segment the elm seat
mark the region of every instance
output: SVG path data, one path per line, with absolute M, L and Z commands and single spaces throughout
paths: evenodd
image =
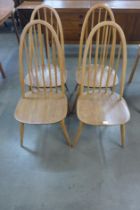
M 130 113 L 127 105 L 123 97 L 120 100 L 120 95 L 116 93 L 107 92 L 106 94 L 104 90 L 100 92 L 96 91 L 88 95 L 86 94 L 82 95 L 78 98 L 77 107 L 77 113 L 79 120 L 87 124 L 94 125 L 117 125 L 124 124 L 128 122 L 130 118 Z
M 49 70 L 48 66 L 45 67 L 43 71 L 44 73 L 45 87 L 49 87 L 48 88 L 51 86 L 54 87 L 56 86 L 61 86 L 62 85 L 61 78 L 60 70 L 58 66 L 56 66 L 56 69 L 51 63 L 50 68 L 50 73 Z M 25 80 L 25 84 L 29 86 L 31 86 L 31 82 L 32 82 L 32 86 L 35 87 L 44 87 L 44 84 L 42 78 L 42 69 L 41 66 L 38 70 L 37 77 L 36 75 L 35 68 L 32 69 L 32 73 L 30 74 L 31 80 L 31 81 L 30 83 L 29 74 L 26 75 Z M 67 75 L 66 71 L 65 70 L 64 77 L 64 83 L 66 83 Z M 50 80 L 50 76 L 51 74 L 51 78 Z M 55 81 L 57 80 L 57 82 Z M 55 84 L 57 83 L 57 85 Z M 57 79 L 56 78 L 57 76 Z
M 101 88 L 106 87 L 107 80 L 109 72 L 111 72 L 108 87 L 113 87 L 113 85 L 117 85 L 118 83 L 118 77 L 116 74 L 116 79 L 114 84 L 115 69 L 109 68 L 109 66 L 102 67 L 101 65 L 97 64 L 96 71 L 97 71 L 96 76 L 96 81 L 94 86 L 97 87 L 101 87 L 99 86 L 103 87 Z M 86 86 L 93 87 L 94 81 L 94 77 L 95 69 L 94 71 L 95 65 L 93 64 L 89 65 L 87 65 L 85 71 L 83 85 Z M 76 73 L 76 82 L 80 85 L 82 82 L 82 66 Z M 103 78 L 102 79 L 101 78 L 101 73 Z M 101 84 L 100 86 L 100 78 L 101 80 Z M 103 75 L 102 73 L 103 70 Z
M 59 122 L 65 118 L 67 113 L 67 99 L 65 95 L 62 95 L 62 93 L 54 93 L 51 95 L 49 95 L 49 93 L 45 96 L 43 92 L 39 94 L 37 93 L 33 93 L 30 91 L 26 93 L 25 98 L 21 98 L 18 103 L 16 108 L 15 115 L 16 120 L 22 123 L 33 124 L 46 124 Z

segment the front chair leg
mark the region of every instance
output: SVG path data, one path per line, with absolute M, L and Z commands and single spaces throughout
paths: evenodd
M 23 146 L 23 142 L 24 134 L 24 123 L 21 123 L 20 121 L 20 145 Z
M 65 137 L 66 141 L 69 146 L 71 146 L 71 141 L 66 127 L 65 122 L 63 119 L 60 123 Z
M 73 146 L 77 145 L 78 142 L 81 134 L 81 132 L 83 128 L 84 123 L 80 121 L 78 131 L 77 129 L 77 133 L 74 140 Z
M 126 133 L 125 128 L 125 124 L 121 125 L 120 124 L 121 137 L 121 146 L 124 147 L 125 143 Z

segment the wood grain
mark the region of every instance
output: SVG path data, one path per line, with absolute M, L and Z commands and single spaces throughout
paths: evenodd
M 87 124 L 94 125 L 117 125 L 124 124 L 129 121 L 130 117 L 130 115 L 129 110 L 125 101 L 123 98 L 120 101 L 120 95 L 116 93 L 112 94 L 111 92 L 105 93 L 105 91 L 103 90 L 99 93 L 98 91 L 88 95 L 83 95 L 78 98 L 77 107 L 77 113 L 79 120 Z
M 66 96 L 62 95 L 61 93 L 59 94 L 55 94 L 55 93 L 52 95 L 49 94 L 44 97 L 44 94 L 42 93 L 38 94 L 38 93 L 27 92 L 26 94 L 26 98 L 21 98 L 16 108 L 15 115 L 16 120 L 20 121 L 19 122 L 31 124 L 47 124 L 59 122 L 65 118 L 67 113 L 67 100 Z

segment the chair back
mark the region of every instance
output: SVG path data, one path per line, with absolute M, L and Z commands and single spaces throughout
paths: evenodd
M 85 17 L 81 32 L 80 43 L 79 50 L 78 69 L 80 69 L 81 64 L 83 55 L 83 51 L 84 45 L 85 44 L 90 32 L 98 23 L 109 20 L 110 21 L 115 21 L 114 15 L 112 11 L 107 5 L 102 3 L 97 3 L 99 4 L 96 4 L 88 10 L 88 11 Z M 102 36 L 104 37 L 104 33 Z
M 57 93 L 58 91 L 64 94 L 64 60 L 63 51 L 61 46 L 57 35 L 52 26 L 48 23 L 42 20 L 34 20 L 27 24 L 22 33 L 20 41 L 19 55 L 20 67 L 20 80 L 21 84 L 22 96 L 25 97 L 26 88 L 24 78 L 27 73 L 30 85 L 31 91 L 36 93 L 40 92 L 47 93 Z M 60 82 L 61 86 L 58 88 Z M 45 36 L 45 41 L 43 40 Z M 47 50 L 47 53 L 44 51 Z
M 95 26 L 91 31 L 87 40 L 84 52 L 82 64 L 82 76 L 81 95 L 83 92 L 90 93 L 96 90 L 95 89 L 98 91 L 104 90 L 101 88 L 105 86 L 105 93 L 110 90 L 110 84 L 114 84 L 112 86 L 111 93 L 113 93 L 116 89 L 116 84 L 117 74 L 119 75 L 120 79 L 120 91 L 119 89 L 121 98 L 123 95 L 125 79 L 126 72 L 127 58 L 127 52 L 126 41 L 125 36 L 120 26 L 114 22 L 112 21 L 104 21 Z M 88 84 L 86 88 L 84 86 L 84 82 L 86 79 Z M 94 47 L 92 45 L 93 40 L 96 40 L 96 43 Z M 93 83 L 92 88 L 90 82 L 92 81 Z M 85 72 L 86 74 L 88 78 L 85 78 Z M 97 89 L 98 86 L 98 90 Z
M 63 50 L 64 50 L 64 40 L 62 24 L 59 16 L 56 10 L 53 8 L 44 4 L 40 4 L 42 5 L 37 6 L 33 11 L 30 19 L 31 21 L 37 19 L 43 20 L 49 23 L 54 29 L 57 34 L 59 40 Z

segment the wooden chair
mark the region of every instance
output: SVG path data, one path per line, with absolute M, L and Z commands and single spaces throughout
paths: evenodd
M 62 48 L 60 44 L 56 33 L 50 24 L 44 21 L 40 20 L 35 20 L 28 23 L 22 32 L 19 52 L 20 72 L 21 93 L 21 97 L 16 108 L 15 115 L 16 120 L 20 122 L 20 130 L 21 146 L 23 142 L 24 124 L 51 124 L 55 123 L 60 122 L 68 145 L 71 145 L 70 139 L 64 121 L 67 114 L 67 108 L 68 104 L 66 94 L 65 96 L 64 77 L 64 57 Z M 30 84 L 31 90 L 27 92 L 27 87 L 25 84 L 24 75 L 28 73 L 29 77 Z M 45 75 L 45 69 L 48 68 L 48 75 Z M 44 30 L 46 37 L 46 41 L 44 44 Z M 60 74 L 58 78 L 57 72 L 59 67 Z M 45 45 L 46 43 L 47 55 L 45 52 Z M 58 87 L 58 83 L 62 83 L 60 87 Z M 34 82 L 36 83 L 36 87 L 34 89 Z M 48 44 L 50 40 L 51 45 Z M 45 87 L 49 86 L 49 88 Z
M 60 18 L 56 10 L 53 8 L 43 4 L 42 4 L 38 6 L 33 10 L 30 20 L 32 20 L 31 21 L 36 19 L 43 20 L 49 23 L 53 28 L 57 34 L 58 38 L 62 48 L 62 52 L 64 56 L 64 39 L 62 25 Z M 30 85 L 29 79 L 28 74 L 25 79 L 25 82 L 29 87 Z M 66 84 L 66 77 L 67 79 L 66 71 L 64 72 L 65 74 L 64 81 L 66 89 L 68 90 L 68 88 Z M 45 73 L 47 76 L 48 72 L 48 68 L 45 69 Z M 60 71 L 57 71 L 58 77 L 60 77 Z M 56 84 L 59 86 L 61 85 L 60 81 Z M 38 86 L 37 85 L 34 80 L 34 86 Z M 49 87 L 49 83 L 47 83 L 47 87 Z M 47 48 L 46 50 L 46 55 L 47 53 Z M 64 61 L 64 66 L 65 64 L 65 59 Z M 42 86 L 42 83 L 39 84 Z M 46 41 L 46 39 L 43 40 Z M 55 83 L 55 82 L 56 81 L 52 82 Z M 44 35 L 45 37 L 45 32 Z
M 91 125 L 120 125 L 121 133 L 121 143 L 123 147 L 125 140 L 125 124 L 129 121 L 130 117 L 129 110 L 125 101 L 123 98 L 124 87 L 126 71 L 127 61 L 127 55 L 126 40 L 123 32 L 120 26 L 114 22 L 110 21 L 105 21 L 95 26 L 90 33 L 88 38 L 86 44 L 83 57 L 82 66 L 82 78 L 80 87 L 80 91 L 77 103 L 77 115 L 80 121 L 78 131 L 74 140 L 74 145 L 76 145 L 80 136 L 81 131 L 84 123 Z M 88 72 L 88 76 L 92 69 L 92 79 L 93 83 L 91 87 L 90 82 L 91 77 L 88 77 L 87 85 L 85 88 L 85 76 L 87 70 Z M 100 47 L 99 43 L 101 36 L 104 31 L 103 49 L 103 53 L 99 56 L 100 51 Z M 96 41 L 95 49 L 91 52 L 91 44 L 93 40 L 97 40 Z M 117 73 L 120 75 L 120 85 L 116 86 Z M 108 66 L 108 71 L 105 80 L 104 78 L 105 74 L 106 74 L 104 66 Z M 97 76 L 99 80 L 99 88 L 96 84 Z M 100 74 L 98 74 L 99 70 L 98 65 L 102 66 Z M 112 89 L 110 89 L 110 79 L 113 84 Z M 105 88 L 102 88 L 103 84 L 105 84 Z M 117 89 L 119 93 L 116 92 L 116 87 Z M 88 70 L 87 69 L 87 65 L 89 66 Z M 112 75 L 112 71 L 115 72 Z
M 85 17 L 81 32 L 80 42 L 79 49 L 78 67 L 76 73 L 76 83 L 77 83 L 75 87 L 74 92 L 77 91 L 77 94 L 76 99 L 73 105 L 72 110 L 74 109 L 79 92 L 79 85 L 81 84 L 82 70 L 82 60 L 84 47 L 88 36 L 91 30 L 99 23 L 103 21 L 110 20 L 115 22 L 115 20 L 114 15 L 112 11 L 107 5 L 102 3 L 97 3 L 99 4 L 95 4 L 94 6 L 90 8 Z M 88 75 L 86 73 L 85 77 L 86 77 L 84 84 L 84 86 L 87 86 L 88 84 L 88 80 L 87 79 Z M 92 75 L 91 76 L 89 74 L 89 76 L 91 79 L 89 82 L 89 84 L 92 88 L 93 83 L 92 78 Z M 100 41 L 100 45 L 102 45 L 103 42 L 105 37 L 104 36 L 104 32 Z M 94 41 L 92 44 L 91 42 L 90 51 L 92 52 L 94 45 L 93 47 Z M 98 77 L 97 78 L 96 85 L 98 88 L 99 84 Z M 108 67 L 106 65 L 105 70 L 107 72 Z M 105 83 L 102 83 L 102 87 L 105 87 Z M 112 87 L 112 85 L 114 84 L 110 83 L 110 87 Z M 116 80 L 116 84 L 118 81 L 119 80 Z M 92 71 L 91 70 L 91 75 L 92 73 Z M 98 66 L 99 68 L 101 67 L 99 66 Z M 102 54 L 102 49 L 101 52 Z M 88 64 L 87 67 L 88 69 Z

